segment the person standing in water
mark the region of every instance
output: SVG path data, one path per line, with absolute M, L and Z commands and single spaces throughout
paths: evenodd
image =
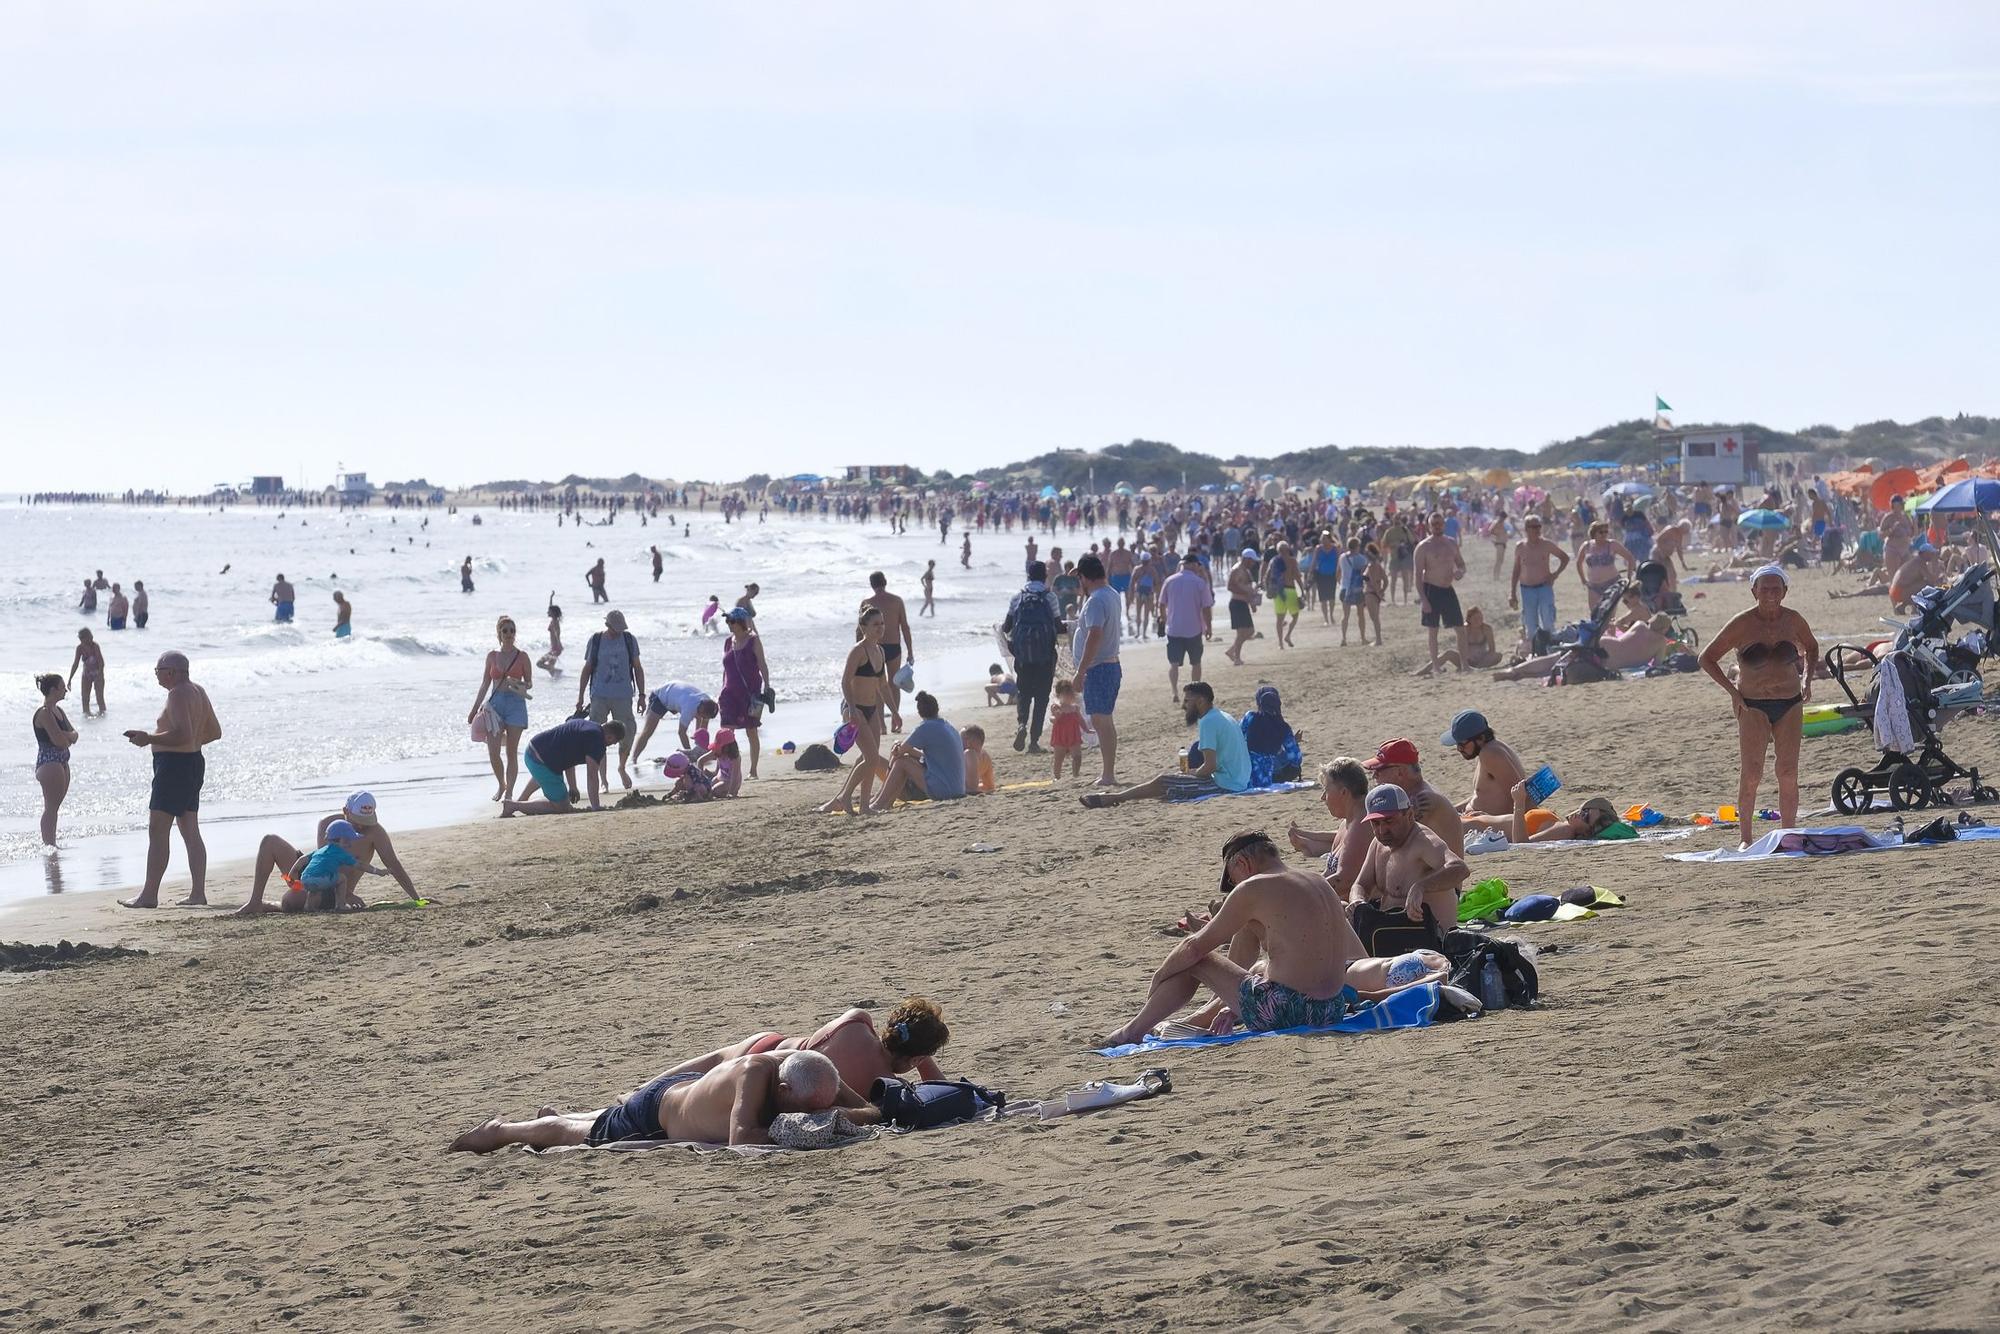
M 96 613 L 97 607 L 97 589 L 91 580 L 85 579 L 83 593 L 78 606 L 80 612 L 87 615 Z
M 657 584 L 661 579 L 664 565 L 663 556 L 656 544 L 650 548 L 652 568 L 652 580 Z
M 471 593 L 475 591 L 472 557 L 468 554 L 464 559 L 460 568 L 461 593 Z
M 346 638 L 351 636 L 352 630 L 351 625 L 352 607 L 342 592 L 336 590 L 332 595 L 337 608 L 336 615 L 336 622 L 333 628 L 333 635 L 337 638 Z
M 548 651 L 538 660 L 537 665 L 552 676 L 558 672 L 556 664 L 562 655 L 561 629 L 562 609 L 551 601 L 547 607 L 549 646 Z
M 105 713 L 104 692 L 105 664 L 102 651 L 89 629 L 79 629 L 78 634 L 79 643 L 74 653 L 65 688 L 73 686 L 80 667 L 83 678 L 81 698 L 85 717 L 91 716 L 90 700 L 93 688 L 95 689 L 99 714 Z
M 293 586 L 280 571 L 276 577 L 268 600 L 274 607 L 274 621 L 278 623 L 290 623 L 294 618 L 295 591 Z
M 921 616 L 928 614 L 935 617 L 934 592 L 936 560 L 930 560 L 927 564 L 927 568 L 920 580 L 923 591 L 923 600 L 917 614 Z
M 606 576 L 605 559 L 601 556 L 586 573 L 585 578 L 592 592 L 593 604 L 609 601 L 605 586 Z
M 111 586 L 111 594 L 107 609 L 107 628 L 114 631 L 121 631 L 125 629 L 129 608 L 129 602 L 120 585 L 114 582 Z
M 131 608 L 133 625 L 137 629 L 146 629 L 149 617 L 149 598 L 142 580 L 135 580 Z
M 41 842 L 49 849 L 55 849 L 58 813 L 70 783 L 70 749 L 79 737 L 59 705 L 67 693 L 66 683 L 59 674 L 49 673 L 34 678 L 43 703 L 33 714 L 32 724 L 37 743 L 35 775 L 43 794 L 43 810 L 40 823 Z
M 153 749 L 153 777 L 150 795 L 146 881 L 138 897 L 119 901 L 123 907 L 157 908 L 160 886 L 170 858 L 170 834 L 178 826 L 187 852 L 191 891 L 181 906 L 205 906 L 206 851 L 198 821 L 199 798 L 205 775 L 203 746 L 220 739 L 223 731 L 204 690 L 190 679 L 188 659 L 179 652 L 167 652 L 156 663 L 156 678 L 168 696 L 154 732 L 132 729 L 123 734 L 134 746 Z

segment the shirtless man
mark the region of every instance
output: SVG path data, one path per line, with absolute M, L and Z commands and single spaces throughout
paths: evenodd
M 1625 630 L 1606 634 L 1599 640 L 1606 666 L 1618 671 L 1644 667 L 1666 649 L 1672 640 L 1674 631 L 1672 619 L 1663 612 Z M 1562 657 L 1560 652 L 1529 658 L 1514 666 L 1493 673 L 1494 680 L 1514 680 L 1547 675 Z
M 115 582 L 111 585 L 107 611 L 107 627 L 117 632 L 125 629 L 129 608 L 129 601 L 122 591 L 120 584 Z
M 606 581 L 605 559 L 601 556 L 585 574 L 585 579 L 592 592 L 593 604 L 609 601 L 605 585 Z
M 269 598 L 270 603 L 274 606 L 274 622 L 289 623 L 294 619 L 295 588 L 280 571 L 276 576 Z
M 886 591 L 886 577 L 880 570 L 869 575 L 871 592 L 862 602 L 880 609 L 879 631 L 884 660 L 885 694 L 890 713 L 892 731 L 901 732 L 900 700 L 901 692 L 894 679 L 903 661 L 914 668 L 915 662 L 912 630 L 904 601 L 901 597 Z
M 780 1112 L 819 1112 L 839 1105 L 858 1123 L 874 1123 L 880 1114 L 842 1081 L 831 1059 L 813 1051 L 740 1056 L 703 1073 L 662 1074 L 616 1104 L 595 1112 L 563 1113 L 546 1106 L 535 1119 L 512 1123 L 495 1118 L 453 1139 L 447 1151 L 491 1152 L 512 1143 L 537 1148 L 649 1141 L 739 1145 L 769 1144 L 769 1125 Z
M 1200 929 L 1177 944 L 1154 975 L 1151 991 L 1140 1011 L 1129 1023 L 1105 1037 L 1104 1046 L 1141 1041 L 1155 1025 L 1187 1005 L 1202 984 L 1215 993 L 1226 1007 L 1213 1026 L 1222 1033 L 1235 1025 L 1253 1033 L 1293 1027 L 1325 1027 L 1345 1016 L 1359 998 L 1347 984 L 1348 965 L 1366 956 L 1336 897 L 1319 874 L 1286 866 L 1274 844 L 1263 832 L 1238 834 L 1223 847 L 1222 906 Z M 1246 929 L 1261 938 L 1270 954 L 1261 977 L 1220 953 Z
M 351 849 L 362 873 L 372 873 L 372 863 L 379 856 L 381 872 L 393 877 L 411 901 L 438 902 L 420 895 L 395 851 L 388 831 L 378 824 L 376 800 L 371 793 L 364 791 L 351 794 L 340 811 L 324 815 L 316 827 L 314 848 L 326 845 L 328 829 L 338 821 L 345 821 L 358 831 L 358 840 Z M 263 901 L 270 874 L 291 867 L 304 853 L 277 835 L 268 835 L 261 841 L 257 855 L 251 899 L 237 911 L 237 916 L 253 916 L 276 909 Z
M 1400 787 L 1411 800 L 1418 821 L 1438 836 L 1454 855 L 1464 855 L 1464 827 L 1457 807 L 1440 791 L 1427 783 L 1421 774 L 1418 749 L 1411 740 L 1399 738 L 1384 743 L 1373 757 L 1361 763 L 1376 784 L 1388 783 Z
M 1227 576 L 1228 602 L 1231 626 L 1235 634 L 1234 643 L 1223 653 L 1234 665 L 1243 666 L 1242 649 L 1255 632 L 1252 612 L 1260 596 L 1256 587 L 1256 564 L 1259 555 L 1252 547 L 1242 549 L 1238 563 L 1231 567 Z
M 167 652 L 156 663 L 156 678 L 168 696 L 154 732 L 132 729 L 123 734 L 134 746 L 153 749 L 153 775 L 150 795 L 146 880 L 139 896 L 119 903 L 132 908 L 155 908 L 170 854 L 169 833 L 178 826 L 187 852 L 191 891 L 181 906 L 205 906 L 206 851 L 198 823 L 199 796 L 205 774 L 202 746 L 220 739 L 222 731 L 206 692 L 190 680 L 188 659 L 179 652 Z
M 1122 535 L 1116 539 L 1114 547 L 1103 554 L 1108 584 L 1122 598 L 1128 633 L 1136 633 L 1133 618 L 1136 597 L 1133 587 L 1133 574 L 1137 563 L 1135 553 L 1127 547 L 1125 539 Z
M 1464 759 L 1476 763 L 1475 791 L 1457 808 L 1463 814 L 1503 815 L 1512 812 L 1511 792 L 1514 785 L 1523 781 L 1527 775 L 1521 758 L 1510 746 L 1497 740 L 1484 714 L 1474 710 L 1462 710 L 1454 716 L 1450 728 L 1441 738 L 1441 744 L 1453 746 Z
M 848 1087 L 867 1092 L 877 1078 L 891 1078 L 913 1073 L 920 1079 L 936 1080 L 945 1078 L 933 1055 L 949 1041 L 949 1030 L 935 1004 L 924 997 L 909 997 L 890 1012 L 879 1030 L 868 1010 L 853 1007 L 806 1038 L 788 1037 L 776 1031 L 763 1031 L 741 1041 L 673 1066 L 663 1074 L 703 1073 L 740 1056 L 772 1052 L 809 1051 L 827 1055 Z
M 149 598 L 142 580 L 135 580 L 131 609 L 134 628 L 146 629 L 149 617 Z
M 1510 585 L 1509 607 L 1520 610 L 1523 637 L 1533 644 L 1538 630 L 1545 630 L 1552 638 L 1558 625 L 1554 593 L 1556 581 L 1570 563 L 1570 557 L 1559 544 L 1545 538 L 1541 516 L 1530 513 L 1522 522 L 1524 537 L 1515 549 Z
M 1440 626 L 1455 629 L 1460 660 L 1459 672 L 1468 671 L 1466 633 L 1454 583 L 1467 572 L 1459 544 L 1446 535 L 1446 520 L 1442 512 L 1433 511 L 1429 521 L 1429 535 L 1416 545 L 1413 560 L 1419 596 L 1421 624 L 1428 630 L 1429 661 L 1434 672 L 1438 669 L 1438 631 Z
M 1440 930 L 1451 930 L 1457 920 L 1459 891 L 1469 873 L 1465 861 L 1419 821 L 1408 793 L 1391 783 L 1372 787 L 1366 799 L 1367 819 L 1375 836 L 1352 890 L 1352 904 L 1369 903 L 1386 912 L 1400 908 L 1411 922 L 1422 922 L 1427 909 Z

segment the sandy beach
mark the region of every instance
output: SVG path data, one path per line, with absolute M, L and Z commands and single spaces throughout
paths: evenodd
M 0 916 L 0 939 L 130 945 L 151 953 L 0 978 L 0 1115 L 10 1131 L 0 1208 L 0 1329 L 996 1329 L 1977 1328 L 2000 1311 L 2000 1244 L 1989 1227 L 2000 1148 L 1990 927 L 2000 926 L 1987 855 L 1979 845 L 1747 866 L 1671 863 L 1662 852 L 1722 846 L 1725 834 L 1479 857 L 1473 871 L 1524 892 L 1596 883 L 1628 903 L 1591 921 L 1533 926 L 1545 1004 L 1471 1022 L 1367 1037 L 1267 1038 L 1227 1048 L 1107 1061 L 1086 1048 L 1133 1013 L 1171 940 L 1160 929 L 1214 893 L 1220 843 L 1236 830 L 1326 823 L 1313 792 L 1086 812 L 1071 781 L 868 819 L 808 815 L 838 779 L 770 765 L 738 802 L 457 826 L 397 840 L 433 907 L 344 918 L 230 920 L 210 911 L 118 911 L 107 894 L 42 900 Z M 943 1067 L 1027 1100 L 1164 1063 L 1171 1095 L 1087 1117 L 977 1124 L 762 1159 L 688 1152 L 446 1155 L 449 1137 L 495 1112 L 603 1105 L 675 1061 L 768 1027 L 804 1033 L 850 1004 L 882 1008 L 913 992 L 938 999 L 954 1032 Z M 1413 682 L 1423 651 L 1414 608 L 1386 608 L 1389 647 L 1340 649 L 1312 611 L 1291 651 L 1259 639 L 1236 670 L 1211 645 L 1208 674 L 1232 715 L 1268 680 L 1305 736 L 1308 765 L 1412 736 L 1432 783 L 1462 797 L 1470 768 L 1436 742 L 1455 709 L 1478 706 L 1531 763 L 1553 761 L 1571 792 L 1683 814 L 1733 800 L 1737 742 L 1722 693 L 1700 675 L 1557 690 L 1472 676 Z M 1186 739 L 1154 641 L 1126 644 L 1120 772 L 1133 782 L 1167 766 Z M 1828 577 L 1805 573 L 1790 596 L 1823 637 L 1871 631 L 1882 601 L 1828 602 Z M 1805 742 L 1804 809 L 1822 808 L 1835 770 L 1876 758 L 1865 733 Z M 970 691 L 949 712 L 992 732 L 1002 784 L 1045 778 Z M 1969 718 L 1948 734 L 1954 756 L 2000 773 L 1989 722 Z M 1688 605 L 1704 636 L 1749 601 L 1744 585 L 1715 585 Z M 211 899 L 240 904 L 249 888 L 240 866 L 212 873 Z M 1478 568 L 1469 600 L 1504 609 L 1505 593 Z

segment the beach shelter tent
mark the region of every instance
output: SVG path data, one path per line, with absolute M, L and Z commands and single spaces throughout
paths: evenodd
M 1889 510 L 1892 495 L 1902 494 L 1907 496 L 1918 488 L 1920 479 L 1913 469 L 1905 467 L 1895 467 L 1879 474 L 1870 485 L 1869 500 L 1873 509 L 1883 511 Z

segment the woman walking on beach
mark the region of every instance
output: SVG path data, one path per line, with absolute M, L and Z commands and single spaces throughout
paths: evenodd
M 861 809 L 867 808 L 878 772 L 883 768 L 880 755 L 886 662 L 879 638 L 882 612 L 874 603 L 862 603 L 853 646 L 843 667 L 842 686 L 845 716 L 855 731 L 855 746 L 859 753 L 857 763 L 850 771 L 839 795 L 818 808 L 821 813 L 855 813 L 857 791 Z
M 64 678 L 55 672 L 35 677 L 36 685 L 42 696 L 42 705 L 33 713 L 32 724 L 37 743 L 35 775 L 43 793 L 44 806 L 40 822 L 40 832 L 44 846 L 55 848 L 58 812 L 68 790 L 70 749 L 79 737 L 59 705 L 68 692 Z
M 738 605 L 724 615 L 730 637 L 723 647 L 723 686 L 717 701 L 720 726 L 740 731 L 747 737 L 749 749 L 748 777 L 756 777 L 760 747 L 758 731 L 766 699 L 772 697 L 767 688 L 769 678 L 761 638 L 755 631 L 751 612 Z
M 1802 614 L 1783 605 L 1790 581 L 1782 566 L 1771 564 L 1757 569 L 1750 582 L 1754 605 L 1731 619 L 1700 653 L 1700 667 L 1731 695 L 1739 737 L 1741 765 L 1737 801 L 1740 847 L 1748 848 L 1753 840 L 1756 803 L 1767 748 L 1775 751 L 1781 828 L 1795 826 L 1798 812 L 1798 760 L 1801 746 L 1804 703 L 1810 699 L 1819 646 Z M 1732 683 L 1720 665 L 1724 653 L 1737 653 L 1737 679 Z
M 500 617 L 496 627 L 499 649 L 488 652 L 481 684 L 467 721 L 474 722 L 484 706 L 493 712 L 485 737 L 497 786 L 493 801 L 511 801 L 518 776 L 518 754 L 520 739 L 528 723 L 527 699 L 531 691 L 533 667 L 525 651 L 516 647 L 517 627 L 510 617 Z

